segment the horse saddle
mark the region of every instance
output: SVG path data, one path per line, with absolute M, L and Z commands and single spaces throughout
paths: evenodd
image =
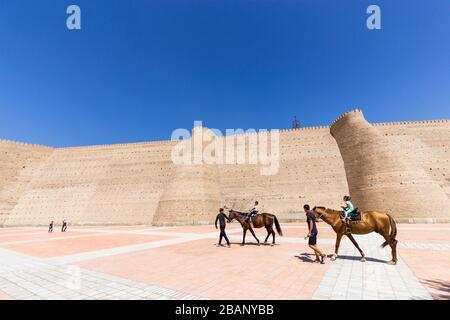
M 251 213 L 253 214 L 250 214 L 249 218 L 249 222 L 252 226 L 254 218 L 256 218 L 258 214 L 254 213 L 256 214 Z
M 356 208 L 351 212 L 349 213 L 348 218 L 352 221 L 360 221 L 362 217 L 362 213 L 360 212 L 358 208 Z M 343 217 L 343 212 L 341 212 L 341 216 Z

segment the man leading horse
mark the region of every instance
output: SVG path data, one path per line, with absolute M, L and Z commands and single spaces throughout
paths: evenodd
M 372 211 L 366 211 L 361 214 L 361 220 L 352 224 L 351 233 L 347 232 L 346 225 L 341 219 L 341 211 L 330 209 L 323 207 L 314 207 L 313 210 L 317 219 L 321 219 L 331 226 L 336 233 L 335 252 L 331 260 L 335 260 L 337 257 L 341 239 L 345 234 L 349 238 L 361 254 L 361 262 L 365 261 L 365 255 L 354 238 L 352 234 L 367 234 L 373 232 L 377 233 L 384 237 L 385 241 L 382 245 L 383 248 L 388 245 L 391 247 L 392 259 L 389 264 L 397 264 L 397 254 L 396 252 L 398 240 L 396 240 L 397 231 L 396 222 L 390 214 L 384 212 Z

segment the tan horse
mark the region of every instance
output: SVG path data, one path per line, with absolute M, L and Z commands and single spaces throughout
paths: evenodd
M 275 243 L 275 233 L 273 229 L 274 224 L 279 235 L 282 236 L 282 231 L 280 226 L 278 220 L 275 215 L 268 213 L 262 213 L 256 215 L 252 220 L 253 228 L 260 228 L 265 227 L 268 233 L 266 238 L 264 242 L 266 244 L 268 239 L 271 234 L 273 238 L 272 247 Z M 230 220 L 236 219 L 241 225 L 243 229 L 243 240 L 241 245 L 245 245 L 245 239 L 247 230 L 249 230 L 257 241 L 258 245 L 261 244 L 259 240 L 256 236 L 252 228 L 252 226 L 247 220 L 247 214 L 230 209 L 229 212 L 229 216 L 228 216 Z
M 371 211 L 361 213 L 361 221 L 352 222 L 351 231 L 354 234 L 367 234 L 373 232 L 378 233 L 385 238 L 385 242 L 382 245 L 383 249 L 386 245 L 390 245 L 392 252 L 392 259 L 388 264 L 397 264 L 397 258 L 396 249 L 398 241 L 395 238 L 397 234 L 397 230 L 396 223 L 391 215 L 383 212 Z M 340 242 L 343 235 L 347 235 L 347 236 L 359 251 L 361 255 L 361 261 L 365 262 L 365 256 L 354 238 L 351 234 L 346 233 L 346 227 L 340 217 L 340 211 L 324 208 L 326 207 L 314 207 L 312 211 L 316 214 L 316 219 L 321 219 L 331 226 L 337 235 L 335 246 L 335 252 L 331 259 L 333 260 L 337 259 Z

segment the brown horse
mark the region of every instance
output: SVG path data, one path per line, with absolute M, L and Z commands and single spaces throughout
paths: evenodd
M 390 245 L 392 252 L 392 259 L 388 264 L 397 264 L 397 258 L 396 249 L 398 241 L 395 238 L 397 234 L 397 230 L 396 223 L 392 216 L 384 212 L 370 211 L 361 213 L 361 221 L 352 222 L 351 231 L 354 234 L 367 234 L 373 232 L 378 233 L 385 238 L 385 242 L 382 245 L 383 249 L 386 245 Z M 361 261 L 365 262 L 365 256 L 351 233 L 346 233 L 346 226 L 341 220 L 340 215 L 340 211 L 324 208 L 326 207 L 314 207 L 313 210 L 316 216 L 316 219 L 321 219 L 331 226 L 337 235 L 335 246 L 335 252 L 331 259 L 334 260 L 338 257 L 338 252 L 341 239 L 344 234 L 347 236 L 359 251 L 361 255 Z
M 273 239 L 272 246 L 275 244 L 275 233 L 273 229 L 273 225 L 275 222 L 276 229 L 279 235 L 282 236 L 282 231 L 278 221 L 275 215 L 268 213 L 264 213 L 260 214 L 257 214 L 252 220 L 254 228 L 258 228 L 265 227 L 268 233 L 266 238 L 264 242 L 266 244 L 269 237 L 272 234 Z M 240 212 L 230 209 L 229 212 L 229 219 L 231 220 L 236 219 L 241 225 L 243 229 L 243 240 L 241 245 L 245 245 L 245 239 L 247 230 L 249 230 L 257 241 L 258 245 L 261 244 L 259 240 L 256 236 L 254 232 L 250 223 L 246 221 L 247 217 L 246 213 Z

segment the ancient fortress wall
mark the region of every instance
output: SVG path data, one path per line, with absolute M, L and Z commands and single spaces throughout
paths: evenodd
M 436 121 L 403 122 L 375 124 L 374 125 L 381 134 L 387 137 L 396 145 L 398 150 L 402 152 L 405 160 L 409 160 L 416 161 L 429 176 L 439 184 L 449 198 L 450 196 L 450 122 L 447 120 Z
M 152 221 L 154 225 L 172 225 L 195 224 L 206 224 L 214 222 L 219 207 L 223 206 L 220 192 L 221 186 L 218 166 L 213 164 L 194 164 L 190 165 L 175 165 L 169 182 L 162 193 L 162 195 Z M 194 128 L 192 132 L 192 136 L 206 134 L 213 135 L 207 128 Z M 193 152 L 194 145 L 192 143 L 191 148 L 191 152 Z M 203 148 L 207 143 L 201 142 Z
M 440 122 L 430 122 L 383 125 L 372 125 L 367 122 L 361 111 L 356 110 L 343 115 L 331 125 L 331 133 L 338 143 L 344 163 L 350 193 L 355 203 L 363 210 L 378 210 L 390 212 L 398 219 L 404 220 L 411 219 L 418 221 L 448 221 L 450 217 L 450 201 L 448 191 L 448 150 L 449 146 L 448 133 L 450 127 L 448 121 Z M 397 127 L 397 134 L 393 136 L 393 127 Z
M 212 223 L 219 207 L 224 205 L 240 210 L 249 209 L 255 200 L 259 200 L 261 209 L 275 214 L 283 221 L 294 221 L 303 219 L 302 207 L 304 203 L 339 208 L 343 194 L 351 194 L 357 206 L 363 209 L 389 210 L 398 220 L 414 222 L 450 221 L 450 124 L 448 120 L 371 124 L 366 121 L 361 111 L 356 110 L 343 115 L 330 126 L 280 131 L 280 160 L 278 173 L 274 175 L 260 175 L 261 164 L 218 164 L 176 165 L 172 162 L 171 153 L 177 142 L 168 141 L 66 148 L 52 148 L 5 141 L 0 141 L 0 226 L 45 225 L 51 220 L 59 221 L 66 217 L 73 224 L 150 224 L 163 225 Z M 243 138 L 246 154 L 252 154 L 247 142 L 259 134 L 244 134 Z
M 303 205 L 307 203 L 313 206 L 318 204 L 330 207 L 339 207 L 342 197 L 348 190 L 344 166 L 337 144 L 330 134 L 328 127 L 319 127 L 280 131 L 280 159 L 279 170 L 276 175 L 260 175 L 260 165 L 220 165 L 220 175 L 223 202 L 229 206 L 243 210 L 251 208 L 254 201 L 258 200 L 262 211 L 274 213 L 284 221 L 295 221 L 304 218 Z
M 150 224 L 162 193 L 171 177 L 173 164 L 170 159 L 170 152 L 173 142 L 156 142 L 119 145 L 86 147 L 55 149 L 41 166 L 39 171 L 30 182 L 4 221 L 4 226 L 23 225 L 41 225 L 53 220 L 58 222 L 66 217 L 72 224 Z
M 4 140 L 0 140 L 0 227 L 4 223 L 10 213 L 15 207 L 19 200 L 28 189 L 31 182 L 37 176 L 42 173 L 42 166 L 53 151 L 52 148 L 9 141 Z

